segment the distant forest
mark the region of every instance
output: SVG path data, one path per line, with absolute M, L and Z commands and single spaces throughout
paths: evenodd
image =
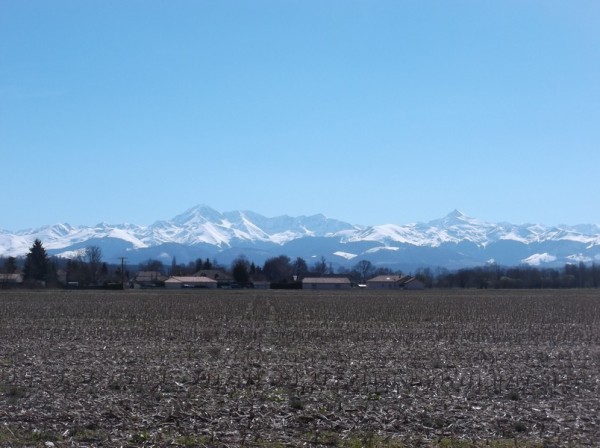
M 260 266 L 241 255 L 229 266 L 220 265 L 217 260 L 201 259 L 185 264 L 178 264 L 175 258 L 166 267 L 161 260 L 150 259 L 138 265 L 127 266 L 124 258 L 121 264 L 109 264 L 103 261 L 101 248 L 94 246 L 88 247 L 75 259 L 68 259 L 48 256 L 40 240 L 36 240 L 25 257 L 0 257 L 0 281 L 5 287 L 11 274 L 21 274 L 25 286 L 38 286 L 61 287 L 75 282 L 82 287 L 109 287 L 130 282 L 139 271 L 150 271 L 166 275 L 190 276 L 205 270 L 221 270 L 231 275 L 236 282 L 247 285 L 257 281 L 267 281 L 273 283 L 293 282 L 306 277 L 335 276 L 345 276 L 358 285 L 378 275 L 411 274 L 430 288 L 532 289 L 549 288 L 598 288 L 600 284 L 600 264 L 568 264 L 561 268 L 543 268 L 525 265 L 512 267 L 505 267 L 494 264 L 451 271 L 443 268 L 422 268 L 412 272 L 402 272 L 375 265 L 365 260 L 358 261 L 352 268 L 335 268 L 323 257 L 311 266 L 300 257 L 293 260 L 284 255 L 268 259 Z

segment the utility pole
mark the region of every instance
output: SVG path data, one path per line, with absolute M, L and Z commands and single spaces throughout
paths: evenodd
M 122 288 L 125 289 L 124 283 L 125 284 L 124 278 L 124 274 L 125 274 L 124 268 L 126 257 L 119 257 L 119 258 L 121 261 L 121 272 Z

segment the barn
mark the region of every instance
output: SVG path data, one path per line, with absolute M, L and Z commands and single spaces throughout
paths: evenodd
M 314 278 L 307 277 L 302 280 L 302 289 L 323 290 L 334 290 L 351 289 L 352 285 L 349 279 L 345 277 L 312 277 Z

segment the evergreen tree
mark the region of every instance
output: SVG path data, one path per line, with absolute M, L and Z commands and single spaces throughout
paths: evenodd
M 48 256 L 40 240 L 36 239 L 26 257 L 23 271 L 25 280 L 45 281 L 49 272 L 49 263 Z

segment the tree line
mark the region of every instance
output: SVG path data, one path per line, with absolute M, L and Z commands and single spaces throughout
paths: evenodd
M 36 239 L 25 257 L 21 258 L 12 257 L 0 258 L 0 269 L 3 274 L 14 274 L 21 271 L 25 285 L 34 287 L 47 286 L 67 286 L 71 284 L 87 287 L 95 287 L 115 285 L 121 284 L 122 274 L 120 266 L 110 265 L 102 260 L 102 249 L 97 246 L 88 246 L 75 257 L 70 259 L 49 256 L 40 240 Z
M 452 271 L 442 268 L 421 268 L 409 273 L 430 288 L 473 288 L 514 289 L 565 288 L 598 288 L 600 284 L 600 265 L 595 263 L 587 264 L 581 262 L 577 264 L 567 264 L 561 268 L 543 268 L 527 265 L 508 267 L 492 264 Z M 364 283 L 377 275 L 401 275 L 405 272 L 375 265 L 367 260 L 359 260 L 352 268 L 340 267 L 336 269 L 323 257 L 310 266 L 302 257 L 292 259 L 285 254 L 267 259 L 261 267 L 241 256 L 234 260 L 229 268 L 221 266 L 217 263 L 199 259 L 185 266 L 173 264 L 170 271 L 181 274 L 191 275 L 204 269 L 218 268 L 230 272 L 235 281 L 242 284 L 252 281 L 267 281 L 273 283 L 287 283 L 297 281 L 303 278 L 338 275 L 347 277 L 356 284 Z M 152 267 L 164 273 L 164 266 L 155 260 L 150 260 L 142 266 L 149 270 Z
M 394 271 L 386 267 L 379 267 L 366 260 L 360 260 L 350 268 L 341 267 L 336 270 L 324 257 L 310 265 L 301 257 L 292 259 L 284 254 L 267 259 L 262 265 L 258 265 L 241 255 L 228 266 L 220 265 L 216 260 L 202 259 L 179 265 L 174 257 L 168 268 L 159 260 L 150 259 L 138 265 L 136 270 L 158 272 L 165 275 L 193 275 L 204 270 L 222 270 L 231 275 L 238 284 L 245 285 L 258 281 L 266 281 L 283 287 L 300 282 L 302 278 L 339 275 L 347 277 L 356 284 L 360 284 L 377 275 L 403 275 L 402 271 Z M 497 289 L 578 288 L 598 288 L 600 284 L 600 265 L 580 263 L 568 264 L 561 268 L 543 268 L 531 266 L 505 267 L 493 264 L 456 270 L 420 268 L 413 275 L 430 288 L 490 288 Z M 88 246 L 72 259 L 49 257 L 40 240 L 36 239 L 25 258 L 8 257 L 0 259 L 0 271 L 5 274 L 12 274 L 21 271 L 26 284 L 32 286 L 76 285 L 82 287 L 106 287 L 121 285 L 130 279 L 130 272 L 122 266 L 103 262 L 101 249 L 96 246 Z M 59 270 L 63 273 L 59 280 Z
M 139 264 L 139 271 L 155 271 L 163 274 L 181 276 L 193 275 L 202 271 L 216 269 L 224 271 L 231 275 L 236 283 L 245 284 L 255 281 L 265 281 L 275 284 L 281 284 L 297 282 L 306 277 L 316 277 L 338 275 L 348 276 L 357 283 L 363 282 L 371 276 L 383 274 L 393 274 L 393 270 L 383 267 L 376 267 L 366 260 L 358 263 L 351 269 L 334 268 L 332 264 L 327 262 L 326 258 L 322 257 L 317 261 L 311 264 L 301 257 L 293 259 L 285 255 L 281 255 L 269 258 L 261 266 L 247 259 L 244 255 L 240 255 L 228 266 L 223 266 L 216 260 L 200 259 L 184 264 L 178 264 L 174 258 L 169 268 L 159 260 L 151 259 Z
M 416 277 L 422 281 L 427 287 L 438 288 L 522 289 L 573 288 L 598 288 L 600 284 L 600 265 L 595 263 L 587 264 L 581 262 L 577 264 L 567 264 L 560 268 L 543 268 L 532 266 L 505 267 L 494 264 L 451 271 L 444 269 L 437 269 L 435 272 L 428 268 L 418 270 Z

